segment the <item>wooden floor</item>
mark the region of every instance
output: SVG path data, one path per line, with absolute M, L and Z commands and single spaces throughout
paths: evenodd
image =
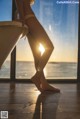
M 40 93 L 33 84 L 18 84 L 0 83 L 0 111 L 8 111 L 9 117 L 7 118 L 12 119 L 80 119 L 80 85 L 74 84 L 54 84 L 54 86 L 56 86 L 60 88 L 61 89 L 61 93 L 59 94 L 58 92 L 57 94 L 49 93 L 40 94 Z M 53 85 L 52 83 L 51 85 Z

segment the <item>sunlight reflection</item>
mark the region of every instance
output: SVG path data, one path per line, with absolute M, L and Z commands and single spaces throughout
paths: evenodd
M 52 27 L 49 23 L 49 31 L 52 31 Z
M 40 43 L 39 48 L 40 53 L 41 51 L 41 57 L 45 51 L 45 50 L 44 46 Z
M 19 38 L 20 40 L 23 36 L 23 34 L 20 34 Z
M 35 96 L 38 96 L 41 92 L 37 90 L 35 93 Z
M 44 72 L 45 78 L 47 75 L 47 70 L 48 69 L 44 68 Z

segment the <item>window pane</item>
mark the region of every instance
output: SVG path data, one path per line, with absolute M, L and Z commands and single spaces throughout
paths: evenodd
M 10 78 L 10 54 L 2 66 L 0 70 L 0 78 Z
M 33 56 L 28 42 L 27 38 L 25 39 L 24 37 L 22 40 L 21 38 L 17 45 L 17 53 L 16 54 L 17 56 L 16 59 L 17 57 L 16 61 L 17 59 L 16 66 L 16 78 L 19 79 L 28 79 L 32 77 L 34 75 L 35 71 L 33 60 Z
M 11 21 L 12 19 L 12 0 L 0 0 L 0 21 Z
M 65 2 L 58 0 L 36 0 L 34 6 L 33 4 L 32 8 L 38 19 L 42 25 L 45 29 L 49 36 L 51 40 L 54 45 L 55 48 L 49 60 L 49 61 L 44 70 L 45 74 L 47 79 L 76 79 L 77 77 L 77 57 L 78 51 L 77 53 L 78 47 L 78 5 L 79 1 L 78 0 L 74 0 L 74 3 L 72 0 L 64 1 Z M 35 71 L 33 65 L 35 64 L 31 64 L 27 62 L 24 63 L 22 62 L 22 64 L 21 66 L 21 62 L 17 63 L 17 77 L 23 77 L 27 78 L 32 76 Z M 22 45 L 19 46 L 20 49 L 18 50 L 19 55 L 22 51 L 23 48 L 22 58 L 26 56 L 26 59 L 24 60 L 22 59 L 23 62 L 24 61 L 33 61 L 31 51 L 32 50 L 28 49 L 25 50 L 23 45 L 24 44 L 25 46 L 25 43 L 21 43 Z M 24 53 L 27 52 L 27 54 Z M 26 49 L 26 45 L 25 47 Z M 28 48 L 28 45 L 27 47 Z M 30 58 L 32 59 L 29 59 Z M 26 73 L 23 73 L 24 72 Z M 19 74 L 21 75 L 18 75 Z
M 0 22 L 3 21 L 11 21 L 12 19 L 12 0 L 0 0 Z M 0 78 L 10 78 L 10 54 L 2 66 L 2 68 L 0 70 Z M 5 35 L 5 34 L 4 33 L 4 35 Z M 1 38 L 0 37 L 0 39 L 1 39 Z M 5 40 L 6 40 L 6 39 L 5 38 Z

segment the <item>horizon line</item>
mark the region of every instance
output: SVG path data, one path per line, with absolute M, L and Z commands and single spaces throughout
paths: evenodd
M 75 61 L 48 61 L 48 63 L 79 63 Z M 34 61 L 21 61 L 21 60 L 18 60 L 16 62 L 34 62 Z M 10 60 L 7 60 L 7 61 L 10 61 Z M 6 61 L 5 61 L 6 62 Z

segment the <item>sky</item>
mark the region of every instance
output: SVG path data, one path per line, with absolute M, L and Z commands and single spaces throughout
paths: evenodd
M 59 0 L 35 0 L 35 4 L 32 6 L 32 10 L 33 10 L 37 18 L 42 25 L 46 31 L 52 42 L 54 46 L 54 50 L 49 60 L 49 61 L 54 62 L 77 62 L 77 53 L 78 47 L 77 49 L 78 43 L 78 4 L 60 4 L 56 1 L 61 1 Z M 21 38 L 17 45 L 17 60 L 22 61 L 31 61 L 33 60 L 33 56 L 28 42 L 29 41 L 22 39 Z M 12 0 L 0 0 L 0 21 L 11 21 L 12 19 Z M 77 1 L 79 0 L 75 0 L 73 1 Z M 66 0 L 68 1 L 70 0 Z M 9 60 L 9 57 L 8 58 Z

